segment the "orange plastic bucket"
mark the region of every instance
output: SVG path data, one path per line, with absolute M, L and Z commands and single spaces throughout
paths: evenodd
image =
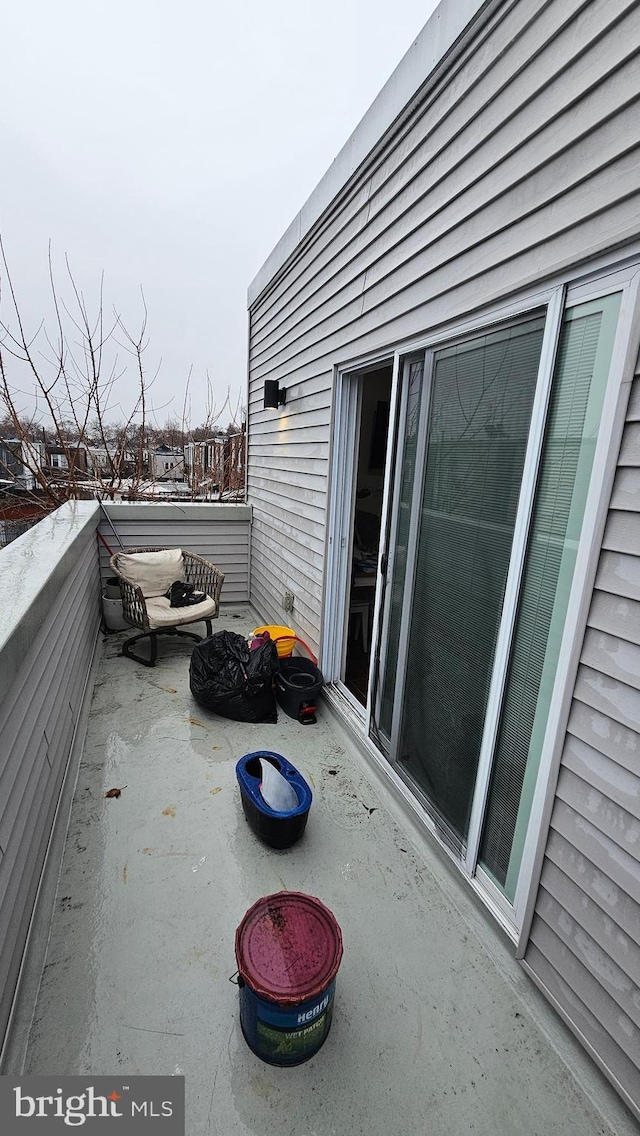
M 280 658 L 287 658 L 292 655 L 296 639 L 295 631 L 292 628 L 278 625 L 266 625 L 257 628 L 251 633 L 256 637 L 266 632 L 268 632 L 272 640 L 277 640 L 276 645 L 277 653 Z

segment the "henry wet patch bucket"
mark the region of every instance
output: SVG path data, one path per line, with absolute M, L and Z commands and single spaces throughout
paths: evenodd
M 342 955 L 342 937 L 339 925 L 328 908 L 317 899 L 302 893 L 285 891 L 261 898 L 246 913 L 236 932 L 235 944 L 240 1002 L 240 1021 L 245 1040 L 256 1055 L 266 1062 L 279 1066 L 297 1065 L 307 1060 L 319 1050 L 327 1037 L 331 1023 L 336 977 Z

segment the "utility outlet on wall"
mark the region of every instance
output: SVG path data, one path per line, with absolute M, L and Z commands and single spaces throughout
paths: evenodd
M 284 591 L 283 597 L 282 606 L 285 612 L 292 612 L 294 605 L 294 594 L 288 591 Z

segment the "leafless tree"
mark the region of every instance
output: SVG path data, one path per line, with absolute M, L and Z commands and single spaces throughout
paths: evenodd
M 98 495 L 113 496 L 120 487 L 133 438 L 137 443 L 136 474 L 142 476 L 146 408 L 150 384 L 142 359 L 146 345 L 147 311 L 142 296 L 143 316 L 138 334 L 129 333 L 116 309 L 106 323 L 103 276 L 91 309 L 65 258 L 67 300 L 63 296 L 55 278 L 50 247 L 48 260 L 52 318 L 49 327 L 43 320 L 34 332 L 26 328 L 3 245 L 0 239 L 0 298 L 9 310 L 0 317 L 0 413 L 20 451 L 19 456 L 37 492 L 36 498 L 45 511 L 68 499 Z M 118 348 L 124 348 L 134 358 L 136 379 L 125 420 L 114 432 L 108 421 L 118 404 L 116 386 L 126 369 L 120 365 Z M 55 472 L 38 451 L 40 443 L 52 446 L 63 459 Z M 92 460 L 92 451 L 101 451 L 101 461 Z
M 154 407 L 149 395 L 157 374 L 149 376 L 145 361 L 148 315 L 144 296 L 141 291 L 142 315 L 138 331 L 132 333 L 115 307 L 107 319 L 102 274 L 93 302 L 88 302 L 65 256 L 62 287 L 54 272 L 51 246 L 47 257 L 52 319 L 29 329 L 21 309 L 3 245 L 0 238 L 0 470 L 0 482 L 21 484 L 20 500 L 46 513 L 66 499 L 98 496 L 113 498 L 125 492 L 130 499 L 154 497 L 149 458 L 151 447 L 162 442 L 182 451 L 192 437 L 206 441 L 222 436 L 221 420 L 241 423 L 242 411 L 239 398 L 234 406 L 230 387 L 222 406 L 216 406 L 211 378 L 206 374 L 206 418 L 194 432 L 191 426 L 191 370 L 187 377 L 181 416 L 171 412 L 163 426 L 158 426 L 158 415 L 172 406 Z M 193 469 L 188 477 L 191 496 L 200 496 L 206 471 Z M 128 387 L 127 408 L 123 407 L 118 395 L 125 375 Z M 223 471 L 219 493 L 230 480 Z M 16 477 L 18 467 L 28 476 Z M 43 450 L 49 452 L 49 460 L 43 461 Z

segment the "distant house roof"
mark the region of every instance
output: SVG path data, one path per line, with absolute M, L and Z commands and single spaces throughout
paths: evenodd
M 171 447 L 163 443 L 155 447 L 154 453 L 159 454 L 165 454 L 182 455 L 182 450 L 178 448 Z

